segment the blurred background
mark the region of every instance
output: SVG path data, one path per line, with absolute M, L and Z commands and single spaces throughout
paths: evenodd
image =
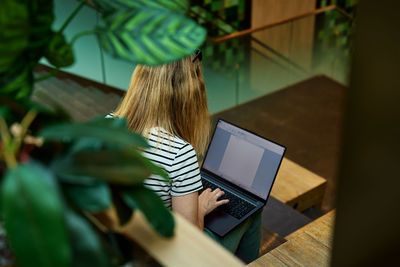
M 203 56 L 203 66 L 209 100 L 210 113 L 214 113 L 259 97 L 318 74 L 323 74 L 344 85 L 348 85 L 349 60 L 355 12 L 357 1 L 343 0 L 334 1 L 308 0 L 299 1 L 295 0 L 276 1 L 272 0 L 192 0 L 188 15 L 208 30 L 208 41 L 202 46 Z M 106 54 L 99 45 L 95 36 L 86 36 L 78 40 L 74 45 L 77 61 L 65 71 L 124 90 L 128 88 L 130 77 L 135 66 Z M 100 22 L 98 12 L 89 6 L 85 6 L 65 30 L 66 38 L 72 38 L 76 33 L 92 28 Z M 76 6 L 76 2 L 56 0 L 55 5 L 55 28 L 60 27 Z M 48 64 L 44 58 L 41 63 Z

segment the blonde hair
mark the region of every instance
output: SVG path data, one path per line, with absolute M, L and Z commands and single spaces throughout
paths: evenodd
M 194 57 L 193 55 L 180 60 L 159 66 L 150 66 L 138 65 L 135 69 L 132 75 L 129 88 L 121 103 L 114 113 L 118 117 L 126 118 L 130 130 L 140 133 L 146 136 L 151 128 L 158 127 L 165 129 L 171 135 L 177 136 L 191 144 L 194 148 L 199 156 L 205 152 L 207 146 L 210 127 L 210 121 L 205 86 L 199 60 L 192 62 Z

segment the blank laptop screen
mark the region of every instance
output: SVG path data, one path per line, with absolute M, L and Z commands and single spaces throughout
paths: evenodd
M 272 185 L 285 150 L 285 147 L 279 145 L 231 124 L 220 120 L 217 125 L 205 159 L 202 168 L 219 176 L 264 199 L 268 197 Z

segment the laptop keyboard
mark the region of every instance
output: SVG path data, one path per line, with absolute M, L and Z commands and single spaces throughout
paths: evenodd
M 224 190 L 225 194 L 222 198 L 219 199 L 229 199 L 229 203 L 227 204 L 221 205 L 221 206 L 217 208 L 222 210 L 234 217 L 238 219 L 240 219 L 253 209 L 255 206 L 241 198 L 240 198 L 235 195 L 230 193 L 230 192 L 225 191 Z M 219 187 L 216 185 L 204 179 L 202 179 L 203 186 L 203 190 L 200 193 L 205 190 L 205 189 L 210 188 L 213 190 Z

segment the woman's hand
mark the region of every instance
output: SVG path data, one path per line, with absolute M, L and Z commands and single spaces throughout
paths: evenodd
M 199 207 L 199 213 L 203 215 L 204 216 L 206 215 L 219 206 L 228 203 L 229 201 L 228 199 L 218 200 L 221 197 L 225 194 L 222 190 L 218 188 L 213 191 L 209 188 L 208 188 L 202 192 L 199 196 L 199 203 L 198 201 Z

